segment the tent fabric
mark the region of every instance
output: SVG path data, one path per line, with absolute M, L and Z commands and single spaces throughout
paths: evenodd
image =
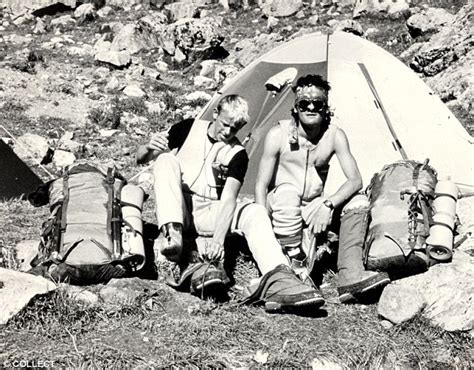
M 4 141 L 0 139 L 0 200 L 5 200 L 21 196 L 29 193 L 35 190 L 42 182 L 40 178 L 22 161 Z
M 250 122 L 238 134 L 239 139 L 245 141 L 250 160 L 248 173 L 241 192 L 242 196 L 253 196 L 258 163 L 262 153 L 262 140 L 270 128 L 280 120 L 290 118 L 294 95 L 290 88 L 285 88 L 280 92 L 267 91 L 265 84 L 268 78 L 288 67 L 294 67 L 298 71 L 296 79 L 309 73 L 319 74 L 328 79 L 332 87 L 329 96 L 329 102 L 333 115 L 332 122 L 346 131 L 351 149 L 358 163 L 365 187 L 369 184 L 372 176 L 386 165 L 405 158 L 422 162 L 426 159 L 437 170 L 439 179 L 450 179 L 457 183 L 461 190 L 474 191 L 474 140 L 439 98 L 417 75 L 394 56 L 369 41 L 345 32 L 338 32 L 328 35 L 317 33 L 306 35 L 277 47 L 249 65 L 215 95 L 197 118 L 212 119 L 212 111 L 221 96 L 236 93 L 246 98 L 249 102 Z M 346 179 L 335 156 L 330 162 L 331 166 L 325 188 L 327 194 L 333 194 Z

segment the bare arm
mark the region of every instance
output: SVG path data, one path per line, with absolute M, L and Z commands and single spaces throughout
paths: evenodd
M 346 178 L 346 180 L 335 193 L 325 199 L 330 199 L 334 206 L 334 207 L 338 207 L 351 197 L 354 194 L 362 188 L 362 179 L 355 159 L 351 153 L 347 137 L 343 131 L 339 129 L 335 134 L 334 143 L 334 149 L 342 170 Z M 312 232 L 317 234 L 326 230 L 332 219 L 332 215 L 333 211 L 328 207 L 321 203 L 320 206 L 313 211 L 309 227 Z
M 219 203 L 219 207 L 218 211 L 212 240 L 206 251 L 207 257 L 212 260 L 218 259 L 222 259 L 224 255 L 224 241 L 231 224 L 235 210 L 237 197 L 242 184 L 236 179 L 230 176 L 226 181 Z
M 268 132 L 264 142 L 263 154 L 260 160 L 255 187 L 255 199 L 256 203 L 265 206 L 268 189 L 271 180 L 273 176 L 280 150 L 281 136 L 281 130 L 280 126 L 275 126 Z
M 136 155 L 136 160 L 138 164 L 148 163 L 152 160 L 156 159 L 157 156 L 162 153 L 169 150 L 168 143 L 168 131 L 152 134 L 148 143 L 138 147 Z

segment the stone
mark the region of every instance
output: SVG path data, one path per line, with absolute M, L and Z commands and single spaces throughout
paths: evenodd
M 267 24 L 266 27 L 268 31 L 270 31 L 274 29 L 278 24 L 279 23 L 279 19 L 275 17 L 271 16 L 269 16 L 267 20 Z
M 120 131 L 116 129 L 101 129 L 100 128 L 99 133 L 102 137 L 111 137 L 118 133 Z
M 361 24 L 357 21 L 348 19 L 344 19 L 346 20 L 337 21 L 332 25 L 331 26 L 334 30 L 335 31 L 342 31 L 352 33 L 356 35 L 361 36 L 364 34 L 364 31 Z
M 129 85 L 125 87 L 123 91 L 124 94 L 130 97 L 141 98 L 146 96 L 146 93 L 137 85 Z
M 124 26 L 114 38 L 111 45 L 111 50 L 126 50 L 132 54 L 138 53 L 140 51 L 144 49 L 148 49 L 148 47 L 144 40 L 141 36 L 141 31 L 137 24 L 128 24 Z
M 319 22 L 319 16 L 316 14 L 313 15 L 308 18 L 308 24 L 312 26 L 316 26 Z
M 225 37 L 221 33 L 221 28 L 215 20 L 208 18 L 204 21 L 199 19 L 185 18 L 177 21 L 165 27 L 160 39 L 160 44 L 164 51 L 171 56 L 175 56 L 175 60 L 180 61 L 188 60 L 189 58 L 196 59 L 213 59 L 209 57 L 215 52 L 221 49 L 221 45 Z M 178 59 L 177 52 L 182 52 Z M 180 60 L 184 57 L 187 59 Z
M 160 72 L 167 72 L 169 69 L 169 67 L 167 63 L 163 61 L 158 61 L 154 63 L 155 68 Z
M 78 142 L 73 140 L 73 133 L 74 132 L 68 131 L 61 137 L 58 143 L 58 147 L 63 150 L 79 155 L 83 153 L 85 149 L 84 145 Z
M 97 11 L 97 15 L 102 18 L 106 18 L 113 13 L 113 11 L 112 7 L 108 6 L 104 6 Z
M 115 51 L 111 50 L 107 51 L 103 50 L 105 51 L 100 51 L 96 53 L 95 57 L 94 57 L 97 61 L 109 64 L 116 67 L 124 67 L 128 66 L 131 62 L 131 55 L 129 51 L 125 50 L 119 51 Z
M 430 268 L 427 272 L 393 282 L 385 288 L 380 299 L 378 309 L 379 314 L 392 322 L 397 324 L 410 319 L 418 313 L 430 321 L 430 323 L 447 331 L 462 331 L 469 332 L 474 329 L 474 283 L 474 258 L 466 253 L 456 250 L 451 263 L 438 264 Z
M 209 89 L 215 89 L 217 86 L 217 82 L 214 80 L 210 78 L 202 76 L 195 76 L 194 79 L 194 86 L 198 88 Z
M 409 0 L 361 0 L 355 2 L 353 10 L 353 18 L 358 17 L 365 13 L 382 13 L 380 12 L 391 14 L 401 13 L 407 11 L 409 8 Z
M 252 62 L 260 56 L 276 47 L 283 41 L 283 37 L 281 35 L 274 33 L 269 34 L 262 34 L 256 37 L 252 38 L 246 38 L 241 40 L 235 45 L 235 49 L 231 55 L 235 61 L 244 67 Z
M 42 34 L 46 33 L 46 25 L 42 19 L 40 18 L 36 18 L 36 22 L 34 27 L 33 29 L 33 33 L 36 34 Z
M 92 292 L 86 288 L 67 284 L 62 284 L 61 288 L 67 295 L 71 299 L 87 306 L 93 306 L 99 304 L 99 299 L 98 295 Z
M 394 327 L 393 323 L 387 320 L 381 320 L 380 324 L 384 328 L 382 329 L 389 330 Z
M 216 66 L 214 74 L 214 80 L 218 82 L 219 83 L 225 84 L 233 78 L 239 71 L 239 67 L 233 64 L 220 64 Z
M 72 164 L 75 162 L 76 158 L 74 154 L 64 150 L 58 149 L 54 151 L 53 161 L 54 163 L 57 167 L 63 168 Z
M 151 102 L 147 101 L 146 100 L 145 105 L 149 113 L 156 114 L 161 114 L 166 108 L 166 104 L 160 101 L 156 102 Z
M 185 18 L 191 18 L 198 17 L 200 13 L 200 9 L 199 4 L 195 4 L 194 2 L 187 2 L 179 1 L 166 5 L 165 8 L 171 13 L 171 19 L 174 21 Z
M 212 78 L 214 74 L 216 66 L 219 62 L 218 61 L 213 59 L 214 60 L 205 60 L 200 63 L 201 67 L 201 69 L 199 73 L 200 76 L 208 77 Z
M 22 272 L 0 268 L 0 281 L 3 285 L 0 289 L 0 326 L 5 324 L 25 307 L 33 298 L 39 295 L 44 295 L 57 289 L 56 285 L 52 282 L 42 277 L 29 274 Z
M 394 282 L 385 287 L 382 293 L 378 306 L 378 314 L 396 325 L 413 318 L 420 313 L 426 304 L 421 295 L 417 287 L 408 286 L 400 290 L 398 282 Z
M 266 16 L 281 17 L 287 17 L 296 14 L 303 6 L 303 0 L 260 0 L 260 6 L 263 12 Z
M 439 31 L 442 27 L 449 24 L 453 22 L 455 16 L 450 13 L 444 9 L 440 8 L 431 8 L 422 10 L 421 12 L 413 15 L 406 21 L 406 24 L 409 32 L 412 37 L 415 37 L 428 34 L 429 33 L 435 33 Z
M 38 253 L 39 240 L 25 240 L 18 243 L 15 248 L 16 256 L 17 261 L 18 259 L 19 265 L 19 271 L 25 272 L 31 269 L 30 263 Z
M 94 19 L 96 14 L 96 10 L 94 4 L 89 3 L 85 3 L 77 7 L 74 12 L 74 18 L 82 20 L 90 20 Z
M 14 148 L 15 153 L 21 158 L 34 158 L 40 161 L 47 156 L 49 149 L 49 145 L 47 140 L 39 135 L 30 133 L 26 133 L 18 138 L 16 144 Z
M 105 91 L 110 92 L 116 92 L 120 90 L 121 90 L 122 87 L 120 82 L 118 78 L 115 76 L 111 76 L 107 83 L 105 87 Z
M 68 29 L 74 27 L 76 23 L 75 19 L 70 15 L 65 15 L 51 20 L 51 26 L 55 29 L 59 29 L 57 28 L 64 29 Z
M 342 370 L 346 368 L 346 366 L 342 366 L 342 365 L 329 358 L 326 358 L 322 356 L 321 357 L 313 358 L 310 364 L 312 370 Z
M 184 97 L 186 101 L 191 102 L 205 102 L 209 101 L 212 97 L 211 95 L 203 91 L 196 91 L 188 94 Z

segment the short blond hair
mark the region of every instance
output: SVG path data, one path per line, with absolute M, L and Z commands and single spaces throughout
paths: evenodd
M 216 108 L 218 115 L 222 110 L 226 110 L 233 119 L 235 123 L 238 123 L 241 127 L 245 125 L 249 121 L 248 106 L 246 99 L 236 94 L 231 94 L 225 96 L 219 100 L 219 102 Z

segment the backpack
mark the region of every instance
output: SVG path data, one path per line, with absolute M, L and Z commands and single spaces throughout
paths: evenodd
M 436 263 L 426 254 L 426 239 L 429 235 L 430 227 L 433 223 L 433 210 L 432 203 L 435 196 L 435 188 L 437 181 L 437 173 L 426 161 L 422 163 L 410 160 L 403 160 L 386 166 L 378 173 L 374 175 L 367 190 L 370 205 L 369 212 L 369 223 L 365 247 L 365 262 L 367 269 L 372 270 L 387 271 L 391 276 L 400 277 L 425 272 L 431 264 Z
M 35 207 L 49 203 L 50 217 L 43 223 L 38 254 L 31 263 L 32 267 L 30 273 L 47 277 L 55 281 L 64 281 L 78 285 L 105 283 L 114 278 L 130 276 L 135 266 L 143 261 L 137 261 L 136 256 L 124 256 L 122 245 L 122 219 L 120 197 L 121 190 L 126 182 L 116 168 L 87 163 L 77 163 L 68 167 L 63 176 L 50 182 L 29 196 L 29 200 Z

